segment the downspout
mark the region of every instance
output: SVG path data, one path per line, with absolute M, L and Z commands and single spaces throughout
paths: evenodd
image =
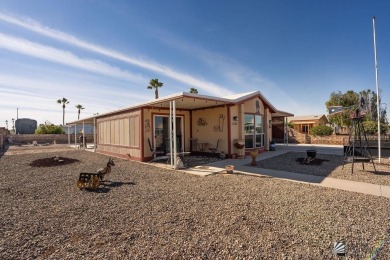
M 140 113 L 141 113 L 140 117 L 140 121 L 139 123 L 141 127 L 140 126 L 141 131 L 140 132 L 141 138 L 139 139 L 143 141 L 142 142 L 140 146 L 141 148 L 141 156 L 140 160 L 141 162 L 145 161 L 145 144 L 144 146 L 145 140 L 145 136 L 144 132 L 145 132 L 144 126 L 145 128 L 144 121 L 144 111 L 146 111 L 142 108 L 141 107 Z M 155 143 L 154 138 L 153 128 L 150 129 L 152 138 L 153 145 Z M 153 118 L 151 118 L 151 121 L 153 121 Z M 154 148 L 153 150 L 155 150 Z
M 190 152 L 192 152 L 194 150 L 193 146 L 192 137 L 193 139 L 192 126 L 193 128 L 192 119 L 193 119 L 192 114 L 192 110 L 189 111 L 190 123 Z

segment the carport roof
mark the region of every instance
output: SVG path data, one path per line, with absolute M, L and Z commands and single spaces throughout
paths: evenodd
M 270 109 L 272 114 L 278 110 L 258 91 L 249 92 L 221 97 L 216 97 L 185 92 L 182 92 L 167 96 L 142 103 L 129 107 L 90 117 L 82 119 L 76 121 L 68 122 L 67 125 L 72 124 L 80 123 L 93 124 L 94 118 L 102 117 L 130 110 L 141 108 L 169 108 L 169 102 L 175 100 L 176 102 L 176 109 L 189 110 L 193 110 L 209 108 L 219 106 L 228 105 L 232 105 L 240 103 L 255 97 L 259 97 Z

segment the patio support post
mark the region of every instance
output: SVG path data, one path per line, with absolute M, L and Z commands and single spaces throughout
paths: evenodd
M 83 148 L 84 150 L 86 146 L 85 141 L 85 125 L 83 120 Z
M 96 117 L 94 117 L 94 129 L 93 129 L 94 131 L 93 136 L 94 134 L 94 151 L 96 154 Z
M 71 126 L 67 125 L 68 139 L 68 145 L 70 148 L 70 131 L 69 127 Z
M 174 99 L 173 104 L 173 137 L 173 148 L 174 162 L 175 170 L 177 167 L 177 143 L 176 126 L 176 103 Z
M 77 148 L 77 135 L 76 131 L 77 127 L 77 124 L 74 125 L 75 129 L 74 131 L 75 137 L 75 148 Z
M 169 150 L 170 148 L 169 152 L 171 153 L 170 160 L 170 164 L 173 169 L 173 165 L 172 150 L 172 101 L 170 101 L 169 104 L 170 104 L 169 109 Z
M 284 120 L 284 145 L 287 146 L 288 146 L 289 133 L 288 132 L 288 118 L 286 117 L 285 116 L 283 122 Z
M 177 168 L 177 154 L 176 147 L 177 149 L 176 134 L 176 108 L 175 101 L 170 101 L 169 127 L 169 131 L 170 139 L 169 137 L 170 145 L 170 149 L 171 167 L 175 169 Z

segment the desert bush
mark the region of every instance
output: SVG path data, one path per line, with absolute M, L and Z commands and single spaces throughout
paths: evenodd
M 321 126 L 316 126 L 310 129 L 310 134 L 316 136 L 328 136 L 332 134 L 333 133 L 333 129 L 331 127 L 323 125 L 319 125 Z
M 54 125 L 50 125 L 40 124 L 38 128 L 35 130 L 35 134 L 65 134 L 64 130 L 59 126 Z
M 377 122 L 375 121 L 364 121 L 363 124 L 364 129 L 367 135 L 368 134 L 376 134 L 378 133 L 377 129 L 378 130 Z M 388 130 L 388 125 L 382 123 L 381 122 L 380 127 L 381 134 L 385 134 Z

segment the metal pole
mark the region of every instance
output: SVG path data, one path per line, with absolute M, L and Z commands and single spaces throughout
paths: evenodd
M 377 117 L 378 137 L 378 153 L 379 163 L 381 163 L 381 142 L 380 123 L 380 107 L 379 92 L 378 73 L 377 53 L 376 48 L 376 41 L 375 22 L 375 17 L 373 17 L 373 32 L 374 46 L 375 66 L 375 71 L 377 99 Z
M 172 148 L 172 101 L 170 101 L 169 118 L 169 143 L 170 151 L 169 149 L 170 155 L 170 159 L 171 167 L 174 167 Z
M 173 102 L 173 110 L 172 108 L 173 116 L 173 145 L 174 163 L 175 169 L 176 169 L 178 165 L 177 164 L 177 143 L 176 126 L 176 110 L 175 99 Z
M 86 147 L 85 138 L 85 125 L 83 120 L 83 149 L 87 148 Z
M 96 117 L 94 117 L 94 134 L 93 132 L 94 138 L 94 152 L 96 152 L 96 142 L 97 144 L 96 139 Z
M 68 133 L 68 145 L 70 148 L 70 133 L 69 126 L 70 128 L 69 124 L 67 127 Z

